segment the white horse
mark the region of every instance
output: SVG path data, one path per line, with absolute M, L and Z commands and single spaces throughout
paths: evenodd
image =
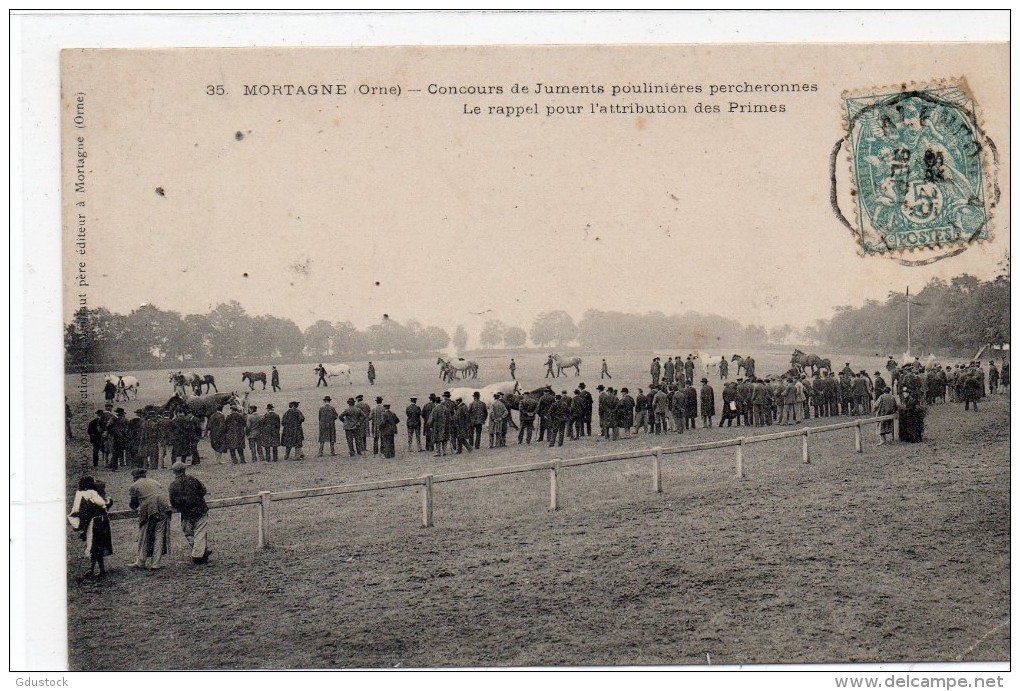
M 519 382 L 513 381 L 506 381 L 488 385 L 480 389 L 465 387 L 457 387 L 450 390 L 450 398 L 455 401 L 460 397 L 466 403 L 470 403 L 473 399 L 474 392 L 479 392 L 479 399 L 487 405 L 491 405 L 495 398 L 497 392 L 504 395 L 508 395 L 520 392 Z
M 109 383 L 113 383 L 116 387 L 115 401 L 126 401 L 130 399 L 129 393 L 133 393 L 136 401 L 140 384 L 136 377 L 128 375 L 115 375 L 111 374 L 106 376 L 105 382 Z
M 700 359 L 706 377 L 711 378 L 711 375 L 717 375 L 718 373 L 719 363 L 720 357 L 719 357 L 705 353 L 697 353 L 694 358 Z
M 557 369 L 557 376 L 563 374 L 563 370 L 573 367 L 577 375 L 580 376 L 580 366 L 582 359 L 576 356 L 561 356 L 557 354 L 554 354 L 550 356 Z
M 328 380 L 334 377 L 345 377 L 348 385 L 352 384 L 351 373 L 352 375 L 352 369 L 350 365 L 341 363 L 342 364 L 329 364 L 321 365 L 322 371 L 322 375 Z M 320 375 L 320 368 L 316 367 L 313 371 L 315 374 Z

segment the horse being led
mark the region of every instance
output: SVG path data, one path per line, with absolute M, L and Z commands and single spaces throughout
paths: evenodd
M 557 354 L 554 354 L 550 356 L 557 369 L 557 376 L 562 375 L 564 370 L 572 367 L 575 368 L 576 375 L 580 376 L 580 365 L 582 361 L 581 357 L 571 356 L 561 356 Z
M 116 388 L 115 401 L 126 401 L 130 400 L 129 393 L 133 393 L 136 401 L 140 385 L 139 381 L 136 377 L 127 375 L 107 375 L 106 382 L 115 384 Z
M 265 372 L 250 372 L 246 371 L 242 374 L 241 383 L 247 382 L 249 384 L 250 390 L 254 390 L 256 382 L 261 382 L 263 390 L 265 390 L 267 381 L 267 376 Z
M 328 382 L 329 379 L 335 377 L 344 377 L 349 385 L 352 383 L 351 374 L 351 368 L 349 364 L 331 364 L 321 365 L 321 371 L 319 366 L 313 368 L 313 372 L 319 377 L 324 379 Z

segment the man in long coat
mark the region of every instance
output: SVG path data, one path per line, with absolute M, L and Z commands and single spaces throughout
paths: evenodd
M 224 441 L 224 433 L 225 417 L 222 412 L 222 406 L 219 406 L 210 416 L 207 422 L 207 428 L 209 432 L 209 439 L 217 464 L 223 464 L 222 455 L 226 448 Z
M 395 457 L 395 437 L 398 431 L 399 419 L 397 415 L 391 411 L 391 404 L 384 404 L 380 424 L 381 450 L 383 457 L 389 459 Z
M 437 405 L 435 393 L 429 394 L 429 399 L 422 408 L 422 419 L 424 428 L 425 442 L 425 451 L 434 451 L 434 445 L 431 428 L 429 421 L 433 410 Z
M 482 429 L 488 417 L 488 409 L 485 403 L 480 400 L 480 393 L 475 391 L 472 396 L 473 400 L 468 407 L 468 423 L 471 433 L 468 440 L 472 441 L 475 449 L 480 448 L 482 433 Z
M 471 415 L 471 409 L 467 404 L 463 402 L 463 398 L 458 397 L 456 401 L 457 406 L 455 410 L 454 417 L 456 434 L 453 445 L 456 454 L 462 453 L 465 447 L 470 454 L 473 448 L 473 429 L 474 427 Z
M 497 392 L 490 408 L 490 423 L 489 428 L 490 448 L 506 446 L 506 434 L 508 427 L 508 420 L 510 416 L 509 410 L 502 398 L 502 394 Z
M 407 449 L 409 453 L 412 449 L 412 439 L 415 439 L 417 443 L 417 452 L 423 452 L 422 446 L 421 431 L 423 419 L 423 411 L 417 404 L 417 397 L 411 397 L 409 405 L 405 408 L 405 415 L 407 430 Z
M 261 421 L 259 437 L 259 444 L 262 448 L 266 461 L 279 462 L 278 451 L 280 443 L 281 420 L 280 416 L 276 413 L 273 404 L 266 404 L 266 412 Z
M 427 423 L 431 432 L 431 436 L 435 452 L 435 456 L 446 456 L 447 443 L 449 436 L 451 423 L 450 416 L 450 411 L 448 407 L 437 403 L 433 408 L 429 416 Z
M 245 429 L 246 425 L 244 417 L 237 406 L 231 406 L 230 411 L 225 419 L 224 430 L 224 447 L 229 451 L 232 464 L 245 463 Z
M 577 386 L 580 392 L 579 396 L 584 399 L 585 412 L 584 421 L 584 429 L 581 430 L 581 436 L 591 436 L 591 428 L 593 415 L 594 403 L 592 394 L 587 390 L 584 381 Z
M 383 397 L 377 395 L 376 400 L 376 405 L 372 410 L 370 419 L 371 421 L 371 431 L 373 438 L 373 455 L 379 454 L 381 445 L 381 435 L 380 428 L 384 410 L 383 401 Z
M 249 406 L 248 413 L 246 417 L 246 436 L 253 463 L 259 460 L 265 460 L 259 441 L 259 437 L 261 421 L 261 416 L 258 412 L 258 406 Z
M 714 391 L 708 382 L 708 378 L 701 378 L 702 387 L 700 393 L 700 408 L 703 427 L 712 427 L 712 419 L 715 414 L 715 402 Z
M 297 459 L 304 459 L 303 448 L 303 423 L 306 419 L 299 409 L 299 401 L 291 401 L 288 405 L 288 409 L 282 417 L 282 427 L 281 444 L 285 449 L 284 461 L 289 460 L 292 449 L 297 449 Z
M 330 446 L 330 455 L 335 457 L 336 429 L 335 423 L 338 417 L 337 411 L 331 404 L 331 397 L 327 396 L 323 398 L 324 403 L 320 408 L 318 412 L 319 430 L 319 448 L 318 457 L 324 456 L 324 446 L 327 441 Z
M 172 452 L 172 458 L 174 462 L 179 460 L 184 461 L 191 455 L 193 442 L 194 428 L 192 421 L 188 418 L 183 410 L 178 410 L 174 418 L 171 422 Z
M 343 426 L 350 457 L 355 457 L 363 452 L 360 434 L 360 430 L 364 416 L 364 412 L 357 406 L 354 397 L 347 400 L 348 407 L 338 416 Z

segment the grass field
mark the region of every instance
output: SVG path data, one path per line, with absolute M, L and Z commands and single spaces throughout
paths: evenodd
M 565 469 L 560 474 L 560 512 L 548 512 L 548 475 L 533 473 L 437 485 L 434 529 L 421 529 L 419 490 L 412 488 L 273 503 L 272 548 L 256 552 L 255 506 L 212 511 L 212 565 L 195 568 L 186 558 L 176 518 L 173 523 L 174 551 L 168 568 L 156 573 L 131 572 L 134 521 L 116 521 L 109 577 L 101 582 L 80 582 L 73 576 L 86 566 L 78 539 L 68 540 L 69 630 L 103 632 L 91 638 L 71 637 L 71 669 L 292 668 L 544 665 L 704 664 L 709 653 L 714 664 L 868 661 L 1009 660 L 1009 403 L 1005 396 L 986 398 L 977 414 L 949 404 L 930 409 L 926 444 L 877 447 L 870 427 L 863 454 L 855 454 L 851 430 L 813 437 L 811 465 L 801 464 L 798 439 L 755 445 L 745 451 L 746 480 L 735 480 L 730 449 L 665 457 L 662 495 L 652 493 L 649 459 Z M 211 465 L 207 442 L 202 441 L 203 465 L 195 469 L 213 498 L 566 458 L 682 441 L 644 436 L 612 443 L 585 440 L 554 449 L 533 444 L 440 459 L 401 451 L 396 459 L 329 457 L 277 464 Z M 408 396 L 442 392 L 433 360 L 377 362 L 378 384 L 368 387 L 361 362 L 355 364 L 356 385 L 328 387 L 334 400 L 356 392 L 387 397 L 401 417 Z M 281 394 L 255 391 L 252 403 L 302 401 L 308 437 L 315 437 L 314 414 L 322 395 L 308 366 L 283 367 Z M 648 352 L 606 355 L 617 386 L 647 385 Z M 143 381 L 139 403 L 162 401 L 171 395 L 165 372 L 133 373 Z M 126 507 L 129 473 L 100 471 L 120 509 Z M 527 388 L 541 384 L 541 357 L 518 357 L 518 374 Z M 506 358 L 483 360 L 479 385 L 505 379 Z M 700 430 L 682 436 L 683 444 L 738 436 L 737 428 Z M 68 482 L 86 471 L 84 444 L 69 444 Z M 785 369 L 786 354 L 756 355 L 760 375 Z M 880 369 L 885 358 L 859 359 L 852 366 Z M 241 372 L 210 370 L 224 384 Z M 597 359 L 585 360 L 583 373 L 597 372 Z M 150 474 L 168 485 L 169 470 Z

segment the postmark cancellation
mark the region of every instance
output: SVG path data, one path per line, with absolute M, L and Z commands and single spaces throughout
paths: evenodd
M 990 238 L 990 222 L 997 199 L 995 147 L 981 130 L 973 98 L 963 80 L 923 86 L 902 84 L 899 89 L 880 89 L 865 93 L 844 92 L 843 99 L 846 139 L 842 142 L 848 152 L 853 216 L 863 255 L 954 252 Z

